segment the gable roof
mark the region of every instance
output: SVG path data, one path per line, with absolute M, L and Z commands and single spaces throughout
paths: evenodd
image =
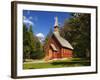
M 73 48 L 71 44 L 66 40 L 62 37 L 60 36 L 59 32 L 55 31 L 57 32 L 53 32 L 53 34 L 58 41 L 62 47 L 65 47 L 73 50 Z
M 54 44 L 50 44 L 50 45 L 54 51 L 58 51 L 58 50 Z

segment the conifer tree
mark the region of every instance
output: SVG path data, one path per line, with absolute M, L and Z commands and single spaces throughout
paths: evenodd
M 80 13 L 82 14 L 76 13 L 72 13 L 74 14 L 70 14 L 72 15 L 71 18 L 70 18 L 66 21 L 65 22 L 65 23 L 60 33 L 61 33 L 61 35 L 73 45 L 74 49 L 74 53 L 76 57 L 81 57 L 85 58 L 90 57 L 90 14 L 86 14 Z

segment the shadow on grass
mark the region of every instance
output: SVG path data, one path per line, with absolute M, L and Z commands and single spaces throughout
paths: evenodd
M 73 62 L 54 62 L 50 63 L 53 65 L 57 65 L 68 66 L 90 66 L 91 65 L 90 62 L 79 62 L 81 61 L 77 62 L 79 61 L 75 61 Z

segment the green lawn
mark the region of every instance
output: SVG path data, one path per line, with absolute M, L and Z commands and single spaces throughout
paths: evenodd
M 47 62 L 39 60 L 42 62 L 35 62 L 34 60 L 31 62 L 25 62 L 23 65 L 23 69 L 33 69 L 46 68 L 55 68 L 68 67 L 73 67 L 78 66 L 76 67 L 81 66 L 90 66 L 90 61 L 85 59 L 75 58 L 70 59 L 58 60 L 52 60 Z

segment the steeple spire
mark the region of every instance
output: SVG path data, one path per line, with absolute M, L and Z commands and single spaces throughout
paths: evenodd
M 58 26 L 58 17 L 57 16 L 53 19 L 55 19 L 55 23 L 54 26 Z
M 58 28 L 58 17 L 57 16 L 53 19 L 55 19 L 54 28 L 54 32 L 59 31 Z

